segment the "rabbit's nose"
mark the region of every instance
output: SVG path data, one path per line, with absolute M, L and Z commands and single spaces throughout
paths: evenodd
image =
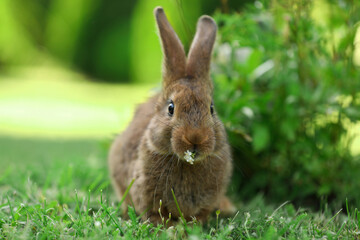
M 193 150 L 196 151 L 198 147 L 198 145 L 200 145 L 207 141 L 208 140 L 208 136 L 207 135 L 204 131 L 200 129 L 198 129 L 190 131 L 183 135 L 183 140 L 186 144 L 191 145 L 193 146 Z

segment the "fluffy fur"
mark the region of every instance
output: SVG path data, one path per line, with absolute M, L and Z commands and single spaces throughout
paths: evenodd
M 158 211 L 162 199 L 161 215 L 168 218 L 170 212 L 172 217 L 171 221 L 176 221 L 180 216 L 175 204 L 171 190 L 172 188 L 185 219 L 189 220 L 194 216 L 200 221 L 205 221 L 212 210 L 221 208 L 222 212 L 230 212 L 233 207 L 225 195 L 226 190 L 232 171 L 232 161 L 225 131 L 223 125 L 212 110 L 212 93 L 213 89 L 209 74 L 211 54 L 215 39 L 217 27 L 212 18 L 208 16 L 202 16 L 198 21 L 196 33 L 187 58 L 182 45 L 179 39 L 169 23 L 162 8 L 158 7 L 154 11 L 164 54 L 163 71 L 163 91 L 138 107 L 134 117 L 128 128 L 115 140 L 110 150 L 109 159 L 109 167 L 114 187 L 121 197 L 133 178 L 135 181 L 126 200 L 126 204 L 134 204 L 135 210 L 139 213 L 146 212 L 143 217 L 157 224 L 161 221 Z M 194 153 L 195 159 L 193 166 L 184 160 L 184 153 L 188 150 Z M 170 103 L 175 107 L 172 115 L 168 112 Z

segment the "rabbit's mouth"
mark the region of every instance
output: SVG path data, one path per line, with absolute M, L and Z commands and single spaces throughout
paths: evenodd
M 192 165 L 193 164 L 201 161 L 205 159 L 213 151 L 215 147 L 215 143 L 212 131 L 206 128 L 196 129 L 190 129 L 178 128 L 173 131 L 173 135 L 171 139 L 171 146 L 173 151 L 179 158 L 188 163 Z
M 194 162 L 198 162 L 202 160 L 207 156 L 203 154 L 202 154 L 197 151 L 193 151 L 187 150 L 186 152 L 185 150 L 183 157 L 181 158 L 193 166 Z

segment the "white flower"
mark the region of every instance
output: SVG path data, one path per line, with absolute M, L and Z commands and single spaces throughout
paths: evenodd
M 99 221 L 95 221 L 94 225 L 96 226 L 94 227 L 100 227 L 101 226 L 101 222 Z
M 196 155 L 188 150 L 187 151 L 183 153 L 185 154 L 184 158 L 188 163 L 193 164 L 194 162 L 194 155 Z

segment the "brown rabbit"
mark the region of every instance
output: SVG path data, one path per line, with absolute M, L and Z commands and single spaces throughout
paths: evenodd
M 234 209 L 225 195 L 232 171 L 232 160 L 225 130 L 223 125 L 216 115 L 212 101 L 213 88 L 209 73 L 211 55 L 216 35 L 217 28 L 213 19 L 208 16 L 202 16 L 198 21 L 196 34 L 192 44 L 187 59 L 182 44 L 169 23 L 162 8 L 156 7 L 154 12 L 159 31 L 164 55 L 163 68 L 163 85 L 162 92 L 138 107 L 134 117 L 128 128 L 113 142 L 109 155 L 109 166 L 114 186 L 121 198 L 132 179 L 136 179 L 126 199 L 126 204 L 133 204 L 138 213 L 147 212 L 142 216 L 152 222 L 157 223 L 162 222 L 158 210 L 162 200 L 161 213 L 166 218 L 171 212 L 172 220 L 178 220 L 180 216 L 172 194 L 172 188 L 180 208 L 186 220 L 190 220 L 194 217 L 201 222 L 205 221 L 211 211 L 220 208 L 222 212 L 228 212 Z

